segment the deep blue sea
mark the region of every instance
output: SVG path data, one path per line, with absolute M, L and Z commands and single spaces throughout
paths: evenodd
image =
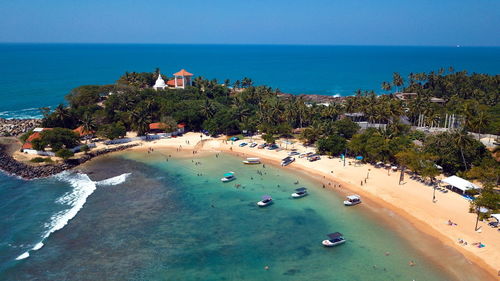
M 399 72 L 406 75 L 411 72 L 426 72 L 452 66 L 457 70 L 494 74 L 500 73 L 500 48 L 452 47 L 381 47 L 359 46 L 288 46 L 242 45 L 137 45 L 73 44 L 0 44 L 0 117 L 8 118 L 38 116 L 39 112 L 38 108 L 44 106 L 53 106 L 64 101 L 64 97 L 71 89 L 84 84 L 109 84 L 115 82 L 125 71 L 136 72 L 152 71 L 158 66 L 166 76 L 184 68 L 198 76 L 223 81 L 226 77 L 234 81 L 246 76 L 252 78 L 256 84 L 264 84 L 292 94 L 352 95 L 356 89 L 371 90 L 381 93 L 380 82 L 392 80 L 392 72 Z

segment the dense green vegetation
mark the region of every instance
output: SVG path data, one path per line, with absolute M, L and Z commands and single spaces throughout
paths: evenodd
M 483 145 L 465 132 L 499 133 L 499 120 L 498 94 L 500 90 L 500 79 L 498 75 L 469 74 L 450 70 L 437 72 L 412 74 L 406 79 L 394 72 L 393 81 L 381 83 L 383 89 L 418 93 L 412 99 L 400 100 L 389 94 L 378 96 L 372 91 L 357 91 L 354 96 L 332 101 L 329 106 L 314 103 L 301 96 L 279 96 L 278 91 L 265 86 L 254 86 L 251 79 L 245 78 L 232 84 L 227 79 L 222 85 L 215 80 L 207 80 L 197 76 L 194 80 L 194 86 L 183 89 L 168 89 L 156 91 L 152 89 L 158 70 L 152 73 L 126 73 L 113 85 L 98 86 L 92 85 L 75 88 L 67 95 L 68 107 L 61 105 L 51 111 L 45 108 L 43 126 L 73 129 L 82 125 L 87 131 L 96 131 L 99 136 L 110 139 L 120 138 L 132 129 L 140 135 L 147 134 L 149 123 L 161 121 L 167 125 L 165 131 L 174 130 L 176 123 L 185 123 L 190 130 L 198 131 L 205 130 L 211 135 L 224 134 L 230 135 L 244 132 L 261 132 L 266 141 L 273 142 L 280 137 L 293 137 L 294 129 L 300 128 L 299 138 L 307 144 L 315 144 L 320 154 L 339 155 L 346 150 L 350 156 L 362 155 L 366 161 L 374 162 L 378 161 L 398 163 L 432 178 L 435 173 L 434 164 L 442 166 L 445 173 L 463 173 L 489 162 L 498 171 L 498 163 L 493 160 Z M 445 114 L 455 114 L 462 117 L 462 130 L 426 136 L 423 132 L 414 131 L 402 122 L 415 125 L 419 115 L 425 115 L 426 123 L 434 126 L 443 125 Z M 60 138 L 46 137 L 36 145 L 54 147 L 59 150 L 74 143 L 67 134 L 61 134 Z M 368 128 L 362 132 L 354 121 L 367 121 L 369 127 L 374 123 L 387 124 L 383 129 Z M 444 104 L 430 102 L 433 97 L 445 99 Z M 358 113 L 346 118 L 345 113 Z
M 33 140 L 32 144 L 34 149 L 39 150 L 44 150 L 49 147 L 55 152 L 56 152 L 62 149 L 72 148 L 76 146 L 80 143 L 79 137 L 76 133 L 69 129 L 63 128 L 54 128 L 54 129 L 41 132 L 41 137 L 37 139 Z

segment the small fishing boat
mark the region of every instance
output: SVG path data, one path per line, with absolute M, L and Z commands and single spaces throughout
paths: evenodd
M 295 198 L 299 198 L 304 197 L 308 195 L 307 190 L 307 188 L 303 187 L 299 188 L 298 187 L 295 191 L 297 192 L 291 194 L 292 197 Z
M 261 164 L 260 158 L 246 158 L 248 159 L 241 161 L 245 164 L 250 164 L 248 165 L 255 164 Z
M 361 203 L 361 199 L 359 195 L 351 195 L 347 196 L 347 198 L 348 199 L 343 202 L 345 206 L 353 206 Z
M 260 207 L 265 207 L 270 205 L 273 204 L 273 200 L 271 196 L 267 195 L 263 196 L 262 195 L 262 200 L 256 203 Z
M 223 182 L 229 182 L 234 180 L 237 178 L 234 176 L 234 172 L 229 172 L 225 174 L 224 174 L 222 179 L 221 177 L 221 181 Z
M 284 157 L 286 158 L 282 159 L 281 164 L 281 166 L 286 166 L 290 164 L 295 161 L 295 158 L 293 157 L 287 156 L 289 157 Z
M 346 241 L 342 234 L 338 232 L 333 233 L 329 234 L 326 236 L 330 238 L 322 241 L 322 244 L 326 247 L 331 247 L 339 245 L 345 243 Z

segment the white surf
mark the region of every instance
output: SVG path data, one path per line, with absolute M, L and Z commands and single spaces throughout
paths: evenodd
M 70 220 L 74 218 L 83 207 L 86 202 L 88 197 L 96 190 L 97 186 L 116 185 L 124 183 L 130 174 L 129 172 L 115 177 L 96 182 L 92 181 L 86 174 L 65 171 L 54 176 L 58 180 L 69 183 L 73 188 L 72 190 L 66 193 L 55 201 L 56 203 L 69 206 L 69 208 L 56 213 L 51 217 L 49 222 L 45 224 L 47 231 L 42 236 L 42 240 L 31 249 L 17 257 L 16 260 L 21 260 L 29 257 L 30 256 L 29 252 L 41 249 L 44 245 L 43 241 L 53 233 L 61 229 L 68 224 Z

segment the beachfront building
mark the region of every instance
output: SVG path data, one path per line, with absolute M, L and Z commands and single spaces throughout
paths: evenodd
M 161 134 L 165 133 L 168 125 L 162 122 L 156 122 L 154 123 L 149 124 L 149 133 L 152 134 Z M 179 134 L 183 134 L 185 131 L 185 124 L 183 123 L 179 123 L 181 124 L 177 124 L 177 128 L 173 130 L 170 134 L 176 135 Z
M 156 81 L 154 87 L 153 85 L 153 89 L 157 90 L 160 89 L 164 89 L 168 86 L 165 83 L 165 82 L 161 76 L 160 72 L 159 74 L 158 72 L 158 77 Z
M 85 130 L 83 126 L 80 126 L 72 131 L 78 134 L 81 139 L 90 139 L 94 137 L 95 131 L 91 131 Z
M 178 88 L 185 89 L 186 86 L 192 86 L 192 78 L 193 74 L 188 72 L 184 69 L 182 69 L 178 72 L 173 74 L 174 75 L 174 79 L 168 81 L 167 84 L 168 86 L 176 89 Z
M 21 151 L 30 154 L 36 154 L 37 151 L 33 148 L 33 146 L 32 142 L 37 139 L 40 139 L 41 137 L 41 133 L 42 131 L 51 130 L 51 128 L 36 128 L 32 131 L 34 132 L 28 137 L 23 145 L 22 144 Z

